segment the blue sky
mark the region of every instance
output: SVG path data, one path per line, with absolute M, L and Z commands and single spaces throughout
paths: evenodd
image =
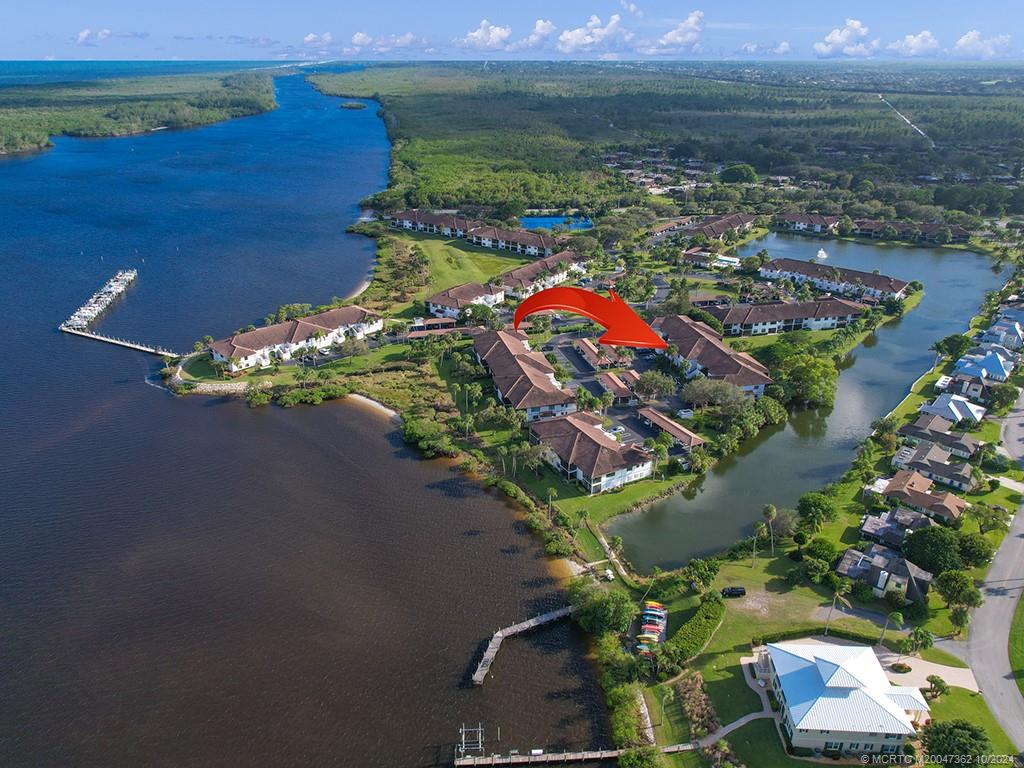
M 298 0 L 288 3 L 259 0 L 178 0 L 153 4 L 131 0 L 51 0 L 43 13 L 37 3 L 8 3 L 0 27 L 0 59 L 208 59 L 313 60 L 331 58 L 372 59 L 671 59 L 692 58 L 831 59 L 1024 59 L 1024 3 L 1014 0 L 981 0 L 969 3 L 915 0 L 811 0 L 584 0 L 499 2 L 495 0 L 429 2 L 406 0 Z

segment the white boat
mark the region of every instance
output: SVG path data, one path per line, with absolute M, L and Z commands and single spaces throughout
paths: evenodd
M 827 259 L 828 255 L 826 251 L 822 247 L 817 253 L 816 258 L 819 259 Z

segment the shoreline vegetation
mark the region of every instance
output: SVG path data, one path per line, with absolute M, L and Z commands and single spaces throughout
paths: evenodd
M 273 75 L 264 72 L 241 71 L 233 73 L 174 75 L 95 81 L 0 87 L 0 156 L 42 151 L 52 146 L 51 137 L 120 137 L 167 129 L 184 129 L 267 112 L 276 108 L 273 89 Z

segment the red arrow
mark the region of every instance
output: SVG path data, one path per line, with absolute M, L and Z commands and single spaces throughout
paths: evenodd
M 613 291 L 609 292 L 611 298 L 605 298 L 591 291 L 573 287 L 556 287 L 543 290 L 527 298 L 516 308 L 513 327 L 517 330 L 525 316 L 544 310 L 562 310 L 585 316 L 604 326 L 607 330 L 598 340 L 601 345 L 664 349 L 669 345 Z

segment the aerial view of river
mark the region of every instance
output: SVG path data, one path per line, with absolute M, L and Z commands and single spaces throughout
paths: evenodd
M 149 381 L 161 363 L 151 356 L 58 333 L 56 326 L 119 268 L 137 267 L 138 281 L 99 324 L 100 331 L 185 351 L 202 335 L 224 336 L 290 302 L 318 303 L 349 294 L 364 283 L 375 255 L 372 241 L 343 232 L 359 215 L 358 200 L 386 186 L 390 145 L 375 109 L 345 110 L 295 76 L 277 79 L 277 111 L 194 130 L 103 140 L 58 139 L 48 153 L 0 161 L 0 306 L 4 306 L 0 479 L 0 766 L 428 766 L 449 764 L 460 723 L 484 723 L 489 749 L 607 745 L 606 716 L 581 634 L 567 622 L 506 643 L 484 688 L 465 684 L 485 641 L 495 629 L 565 601 L 548 561 L 507 505 L 441 464 L 406 451 L 392 422 L 360 405 L 340 403 L 311 408 L 249 410 L 242 402 L 173 397 Z
M 949 334 L 964 331 L 986 293 L 1003 283 L 986 256 L 958 250 L 881 245 L 844 241 L 822 241 L 808 237 L 773 233 L 738 250 L 742 258 L 767 247 L 772 257 L 810 260 L 824 244 L 830 265 L 882 273 L 924 283 L 925 294 L 920 304 L 902 319 L 882 326 L 843 362 L 833 409 L 796 411 L 786 424 L 768 428 L 710 471 L 697 488 L 661 501 L 647 511 L 622 516 L 609 523 L 609 534 L 623 537 L 626 557 L 641 571 L 681 566 L 692 557 L 711 554 L 750 534 L 766 503 L 792 508 L 800 495 L 841 477 L 853 459 L 856 446 L 870 433 L 870 423 L 896 406 L 914 382 L 935 363 L 931 343 Z

